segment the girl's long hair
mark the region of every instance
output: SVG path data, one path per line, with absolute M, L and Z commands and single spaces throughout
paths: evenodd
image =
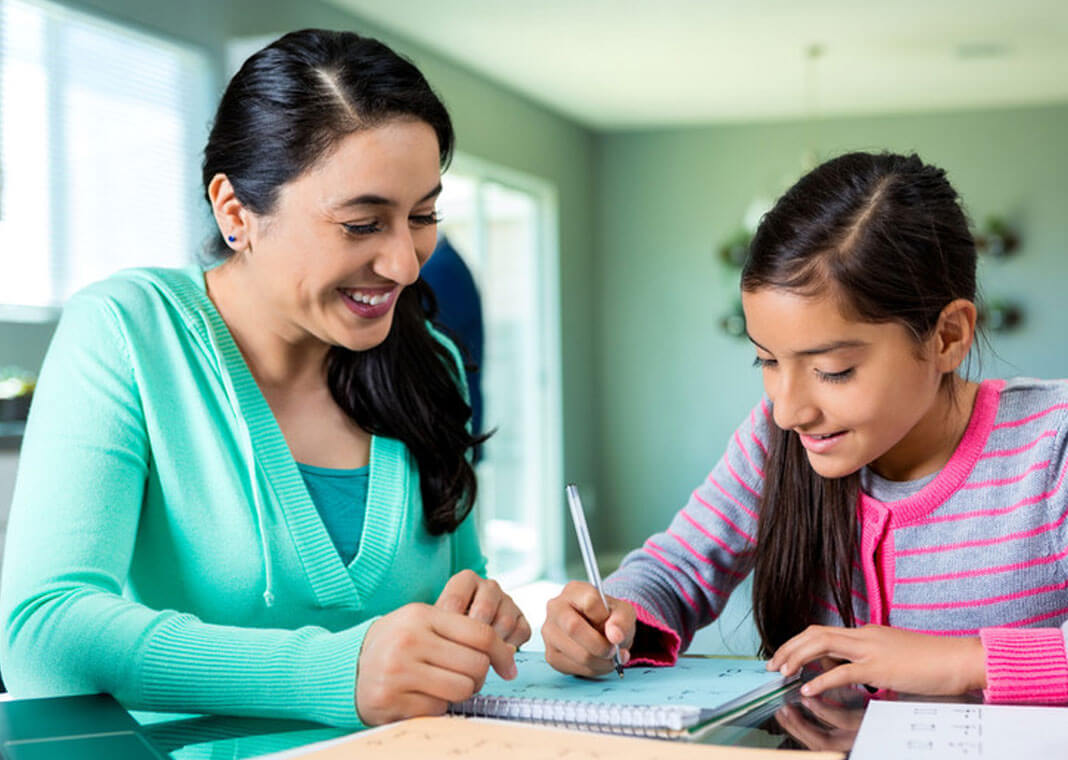
M 280 188 L 313 166 L 347 135 L 398 118 L 414 118 L 431 126 L 437 136 L 441 166 L 447 167 L 454 145 L 454 131 L 446 109 L 417 68 L 379 41 L 348 32 L 307 29 L 287 34 L 250 57 L 231 80 L 219 104 L 203 158 L 202 175 L 205 192 L 215 174 L 226 174 L 240 202 L 256 214 L 268 215 L 275 206 Z M 402 440 L 417 462 L 426 528 L 434 536 L 455 530 L 469 512 L 476 497 L 476 478 L 466 453 L 485 438 L 472 436 L 465 427 L 471 413 L 459 385 L 463 371 L 427 327 L 435 301 L 423 281 L 403 289 L 396 303 L 392 328 L 383 344 L 359 353 L 335 346 L 328 351 L 325 372 L 335 402 L 366 431 Z M 218 237 L 212 251 L 219 258 L 231 253 Z
M 875 323 L 897 322 L 907 328 L 919 344 L 936 326 L 942 309 L 955 299 L 976 300 L 976 248 L 962 207 L 943 170 L 923 163 L 917 155 L 850 153 L 826 162 L 806 175 L 781 197 L 760 223 L 742 273 L 741 286 L 746 293 L 769 287 L 813 295 L 831 292 L 853 319 Z M 860 488 L 858 472 L 842 478 L 822 478 L 810 465 L 797 433 L 772 424 L 761 500 L 753 590 L 754 613 L 765 657 L 819 617 L 819 600 L 829 596 L 846 626 L 856 625 L 852 601 L 853 571 L 858 533 L 857 511 Z M 945 376 L 942 387 L 952 390 L 952 375 Z

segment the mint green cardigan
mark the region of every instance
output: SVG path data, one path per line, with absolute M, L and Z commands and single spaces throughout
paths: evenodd
M 200 269 L 186 270 L 128 270 L 79 292 L 66 307 L 44 364 L 22 447 L 0 583 L 0 669 L 12 694 L 23 697 L 109 691 L 130 709 L 302 718 L 354 729 L 362 726 L 354 702 L 358 658 L 365 633 L 375 618 L 410 602 L 433 603 L 449 577 L 463 568 L 486 572 L 472 515 L 452 534 L 432 537 L 425 529 L 415 460 L 400 441 L 376 436 L 372 438 L 366 519 L 357 557 L 344 567 L 310 498 L 281 431 L 221 317 L 207 296 Z

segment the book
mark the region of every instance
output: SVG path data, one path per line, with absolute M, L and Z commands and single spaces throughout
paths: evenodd
M 598 678 L 581 678 L 556 672 L 539 653 L 516 653 L 517 678 L 507 682 L 491 670 L 480 692 L 469 699 L 449 706 L 451 714 L 546 724 L 609 733 L 667 738 L 697 738 L 712 727 L 780 694 L 795 678 L 785 678 L 777 672 L 767 672 L 763 661 L 741 658 L 683 656 L 673 667 L 629 667 L 621 680 L 614 672 Z

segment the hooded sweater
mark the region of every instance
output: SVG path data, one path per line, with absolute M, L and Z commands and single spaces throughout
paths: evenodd
M 8 529 L 0 597 L 0 661 L 6 686 L 18 697 L 109 692 L 130 709 L 216 713 L 311 720 L 353 729 L 362 725 L 355 706 L 357 664 L 364 636 L 375 619 L 409 602 L 433 603 L 451 575 L 465 568 L 486 572 L 471 515 L 451 534 L 432 536 L 425 530 L 417 464 L 400 440 L 372 436 L 365 521 L 356 558 L 344 565 L 312 501 L 276 421 L 228 329 L 208 297 L 201 270 L 129 269 L 77 293 L 65 308 L 42 369 L 24 439 Z
M 981 383 L 966 431 L 948 462 L 933 476 L 899 484 L 862 470 L 857 517 L 859 527 L 853 581 L 853 611 L 857 624 L 887 625 L 938 636 L 979 636 L 985 648 L 988 701 L 1068 703 L 1068 622 L 1068 381 L 988 380 Z M 753 568 L 772 410 L 765 398 L 737 428 L 718 463 L 664 532 L 651 537 L 606 580 L 606 592 L 635 603 L 646 648 L 635 650 L 633 662 L 670 663 L 689 643 L 696 629 L 716 619 L 734 588 Z M 832 626 L 844 623 L 828 597 L 819 601 L 815 620 Z

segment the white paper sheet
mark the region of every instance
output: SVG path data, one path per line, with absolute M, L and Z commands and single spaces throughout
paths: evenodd
M 873 700 L 868 706 L 850 758 L 856 760 L 953 760 L 960 758 L 981 758 L 985 760 L 1022 760 L 1032 758 L 1068 758 L 1068 708 L 922 702 L 904 702 Z

